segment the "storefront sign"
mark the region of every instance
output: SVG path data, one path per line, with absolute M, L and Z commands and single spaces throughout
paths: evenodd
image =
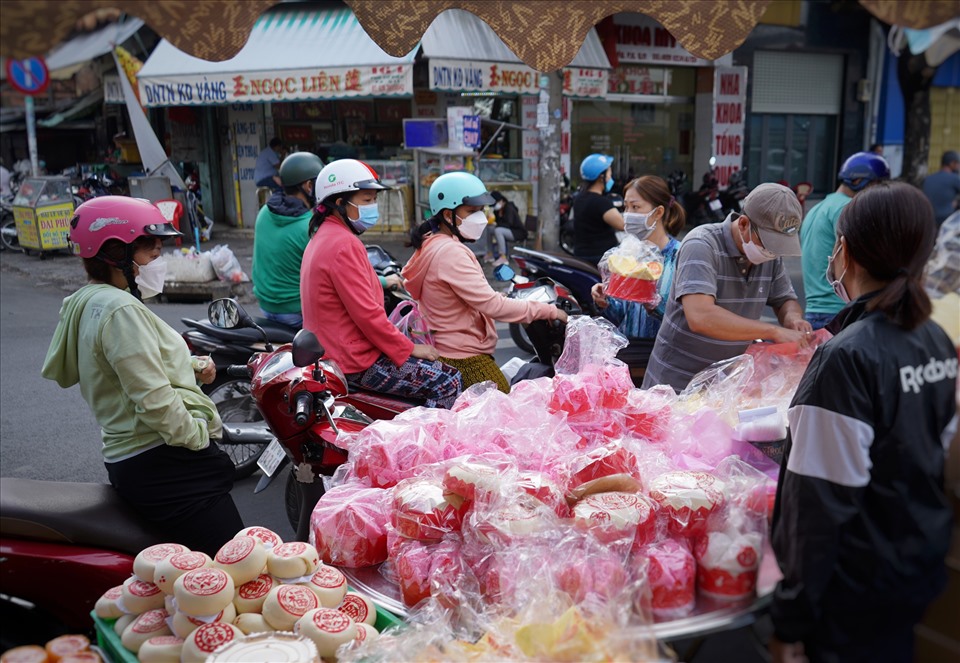
M 103 78 L 104 103 L 108 104 L 124 104 L 125 101 L 121 85 L 117 74 L 104 74 Z
M 144 77 L 138 80 L 141 100 L 147 107 L 226 104 L 238 102 L 261 102 L 413 95 L 413 65 L 385 65 L 345 68 L 290 70 L 236 74 L 222 74 Z
M 721 188 L 725 188 L 731 175 L 742 168 L 745 119 L 745 100 L 747 80 L 747 67 L 717 67 L 715 71 L 714 90 L 712 153 L 716 159 L 715 170 Z
M 659 67 L 650 67 L 642 66 L 620 65 L 610 74 L 608 90 L 611 94 L 643 95 L 662 96 L 666 93 L 665 88 L 666 69 Z
M 680 65 L 687 66 L 707 66 L 711 62 L 696 57 L 681 47 L 669 31 L 654 19 L 639 13 L 620 13 L 613 17 L 616 39 L 616 51 L 620 64 L 639 63 Z
M 605 98 L 608 85 L 608 70 L 568 67 L 563 70 L 563 95 L 578 98 Z
M 463 142 L 466 147 L 476 149 L 480 147 L 481 139 L 481 121 L 479 115 L 465 115 L 463 118 Z
M 467 116 L 473 114 L 473 108 L 465 106 L 447 107 L 448 139 L 448 147 L 452 149 L 462 150 L 473 149 L 467 145 L 466 146 L 464 132 L 464 121 Z
M 228 117 L 234 137 L 232 144 L 234 152 L 234 170 L 241 208 L 237 214 L 242 216 L 242 227 L 254 228 L 258 209 L 254 170 L 260 152 L 262 125 L 262 109 L 251 103 L 234 103 L 229 108 Z
M 523 64 L 434 59 L 429 61 L 429 86 L 431 90 L 439 90 L 467 92 L 510 93 L 527 95 L 539 93 L 539 75 L 531 68 Z M 607 70 L 570 67 L 564 69 L 563 95 L 586 98 L 602 98 L 606 96 Z
M 429 74 L 429 89 L 434 90 L 443 90 L 467 92 L 479 92 L 529 94 L 536 94 L 539 90 L 539 78 L 534 70 L 524 64 L 432 59 L 428 62 Z

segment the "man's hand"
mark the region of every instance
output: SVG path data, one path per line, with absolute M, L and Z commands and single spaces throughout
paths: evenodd
M 789 315 L 784 319 L 783 326 L 786 328 L 806 333 L 813 331 L 811 324 L 801 316 Z
M 420 359 L 424 359 L 430 361 L 437 361 L 439 357 L 439 353 L 433 346 L 421 344 L 415 344 L 411 356 Z
M 808 332 L 803 332 L 774 325 L 774 331 L 772 332 L 770 340 L 774 343 L 798 343 L 800 347 L 806 347 L 809 343 L 812 335 Z
M 604 292 L 602 283 L 596 283 L 591 289 L 591 295 L 595 304 L 598 308 L 603 309 L 608 307 L 608 302 Z
M 391 274 L 385 277 L 386 286 L 385 290 L 398 290 L 402 288 L 402 279 L 399 275 L 395 274 Z
M 807 663 L 808 659 L 805 655 L 802 642 L 792 643 L 783 643 L 774 636 L 771 640 L 769 648 L 771 656 L 772 663 Z

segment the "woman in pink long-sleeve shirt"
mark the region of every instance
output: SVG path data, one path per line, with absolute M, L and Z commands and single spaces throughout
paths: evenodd
M 506 298 L 491 288 L 474 253 L 465 243 L 478 240 L 487 222 L 482 207 L 494 201 L 481 181 L 470 173 L 456 172 L 445 174 L 435 180 L 430 190 L 431 218 L 413 232 L 412 241 L 417 250 L 402 271 L 406 289 L 419 303 L 420 311 L 434 335 L 434 345 L 439 352 L 441 361 L 460 370 L 464 388 L 486 380 L 494 381 L 502 392 L 509 392 L 509 384 L 492 357 L 498 341 L 494 321 L 527 322 L 538 319 L 566 321 L 566 314 L 554 306 L 543 303 Z
M 450 407 L 461 391 L 460 375 L 456 370 L 439 362 L 437 350 L 431 346 L 414 344 L 388 321 L 383 306 L 382 288 L 358 236 L 378 221 L 377 193 L 385 188 L 374 170 L 364 163 L 353 159 L 343 159 L 329 163 L 318 175 L 315 190 L 319 202 L 310 225 L 311 237 L 302 261 L 300 285 L 304 327 L 316 335 L 326 351 L 326 356 L 336 361 L 351 381 L 373 391 L 423 400 L 427 406 Z

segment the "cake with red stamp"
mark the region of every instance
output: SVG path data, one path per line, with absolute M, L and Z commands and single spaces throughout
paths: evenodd
M 320 607 L 319 599 L 313 591 L 302 585 L 279 585 L 270 591 L 265 600 L 262 613 L 267 622 L 275 629 L 279 631 L 289 631 L 305 613 Z
M 724 505 L 724 483 L 712 475 L 701 471 L 673 471 L 661 475 L 650 481 L 649 496 L 660 505 L 661 513 L 666 517 L 668 530 L 675 535 L 693 537 L 702 534 L 706 531 L 707 520 L 710 515 Z

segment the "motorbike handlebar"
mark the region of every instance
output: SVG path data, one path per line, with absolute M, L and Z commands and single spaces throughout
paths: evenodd
M 308 421 L 312 412 L 313 398 L 313 394 L 308 391 L 299 391 L 295 397 L 295 407 L 294 420 L 297 426 L 304 426 Z
M 226 370 L 227 375 L 231 377 L 250 378 L 252 377 L 252 373 L 250 369 L 247 365 L 229 365 Z

